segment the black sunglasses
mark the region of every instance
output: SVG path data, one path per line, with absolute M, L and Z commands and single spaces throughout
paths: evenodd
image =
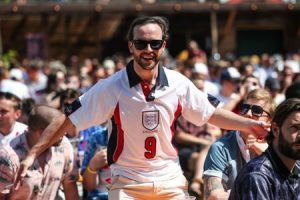
M 266 111 L 260 106 L 256 105 L 246 104 L 245 103 L 240 105 L 239 111 L 241 115 L 245 115 L 251 108 L 252 115 L 258 117 L 259 117 L 263 116 L 263 112 L 264 112 L 269 116 L 267 117 L 271 117 L 270 113 Z
M 148 44 L 150 44 L 150 47 L 154 50 L 158 50 L 162 47 L 163 43 L 163 40 L 152 40 L 148 41 L 144 40 L 134 40 L 132 41 L 136 49 L 141 50 L 143 50 L 147 48 Z

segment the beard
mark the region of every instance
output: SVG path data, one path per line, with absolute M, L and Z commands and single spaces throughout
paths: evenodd
M 295 160 L 299 160 L 300 158 L 300 149 L 293 149 L 293 145 L 298 144 L 300 144 L 300 142 L 299 140 L 291 143 L 286 140 L 283 136 L 283 134 L 281 130 L 280 130 L 279 134 L 278 143 L 278 148 L 279 152 L 286 156 L 287 157 Z
M 149 70 L 149 71 L 154 69 L 157 65 L 160 59 L 160 58 L 157 54 L 153 54 L 152 52 L 150 59 L 146 57 L 143 56 L 146 56 L 146 54 L 135 55 L 134 53 L 133 57 L 136 63 L 138 63 L 138 64 L 141 68 L 145 70 Z M 148 53 L 147 55 L 148 56 Z

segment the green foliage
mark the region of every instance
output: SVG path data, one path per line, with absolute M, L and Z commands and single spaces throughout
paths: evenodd
M 12 63 L 16 63 L 17 59 L 16 60 L 17 56 L 17 51 L 13 50 L 9 50 L 8 52 L 3 54 L 3 55 L 0 56 L 0 58 L 3 62 L 4 66 L 2 67 L 6 67 L 4 68 L 9 69 Z

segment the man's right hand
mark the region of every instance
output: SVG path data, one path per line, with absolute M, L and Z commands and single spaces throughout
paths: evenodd
M 27 172 L 27 171 L 33 164 L 36 157 L 37 156 L 31 155 L 27 155 L 27 156 L 20 164 L 14 184 L 14 189 L 17 190 L 18 190 L 20 186 L 21 186 L 25 176 L 26 176 Z

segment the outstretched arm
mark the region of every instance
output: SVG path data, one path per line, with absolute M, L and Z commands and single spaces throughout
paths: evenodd
M 259 137 L 260 136 L 264 136 L 267 134 L 270 127 L 270 124 L 266 124 L 266 123 L 261 121 L 257 121 L 247 118 L 240 116 L 230 111 L 221 108 L 217 108 L 214 113 L 209 120 L 209 124 L 210 123 L 224 129 L 229 130 L 240 130 L 241 132 L 250 133 L 255 135 Z

